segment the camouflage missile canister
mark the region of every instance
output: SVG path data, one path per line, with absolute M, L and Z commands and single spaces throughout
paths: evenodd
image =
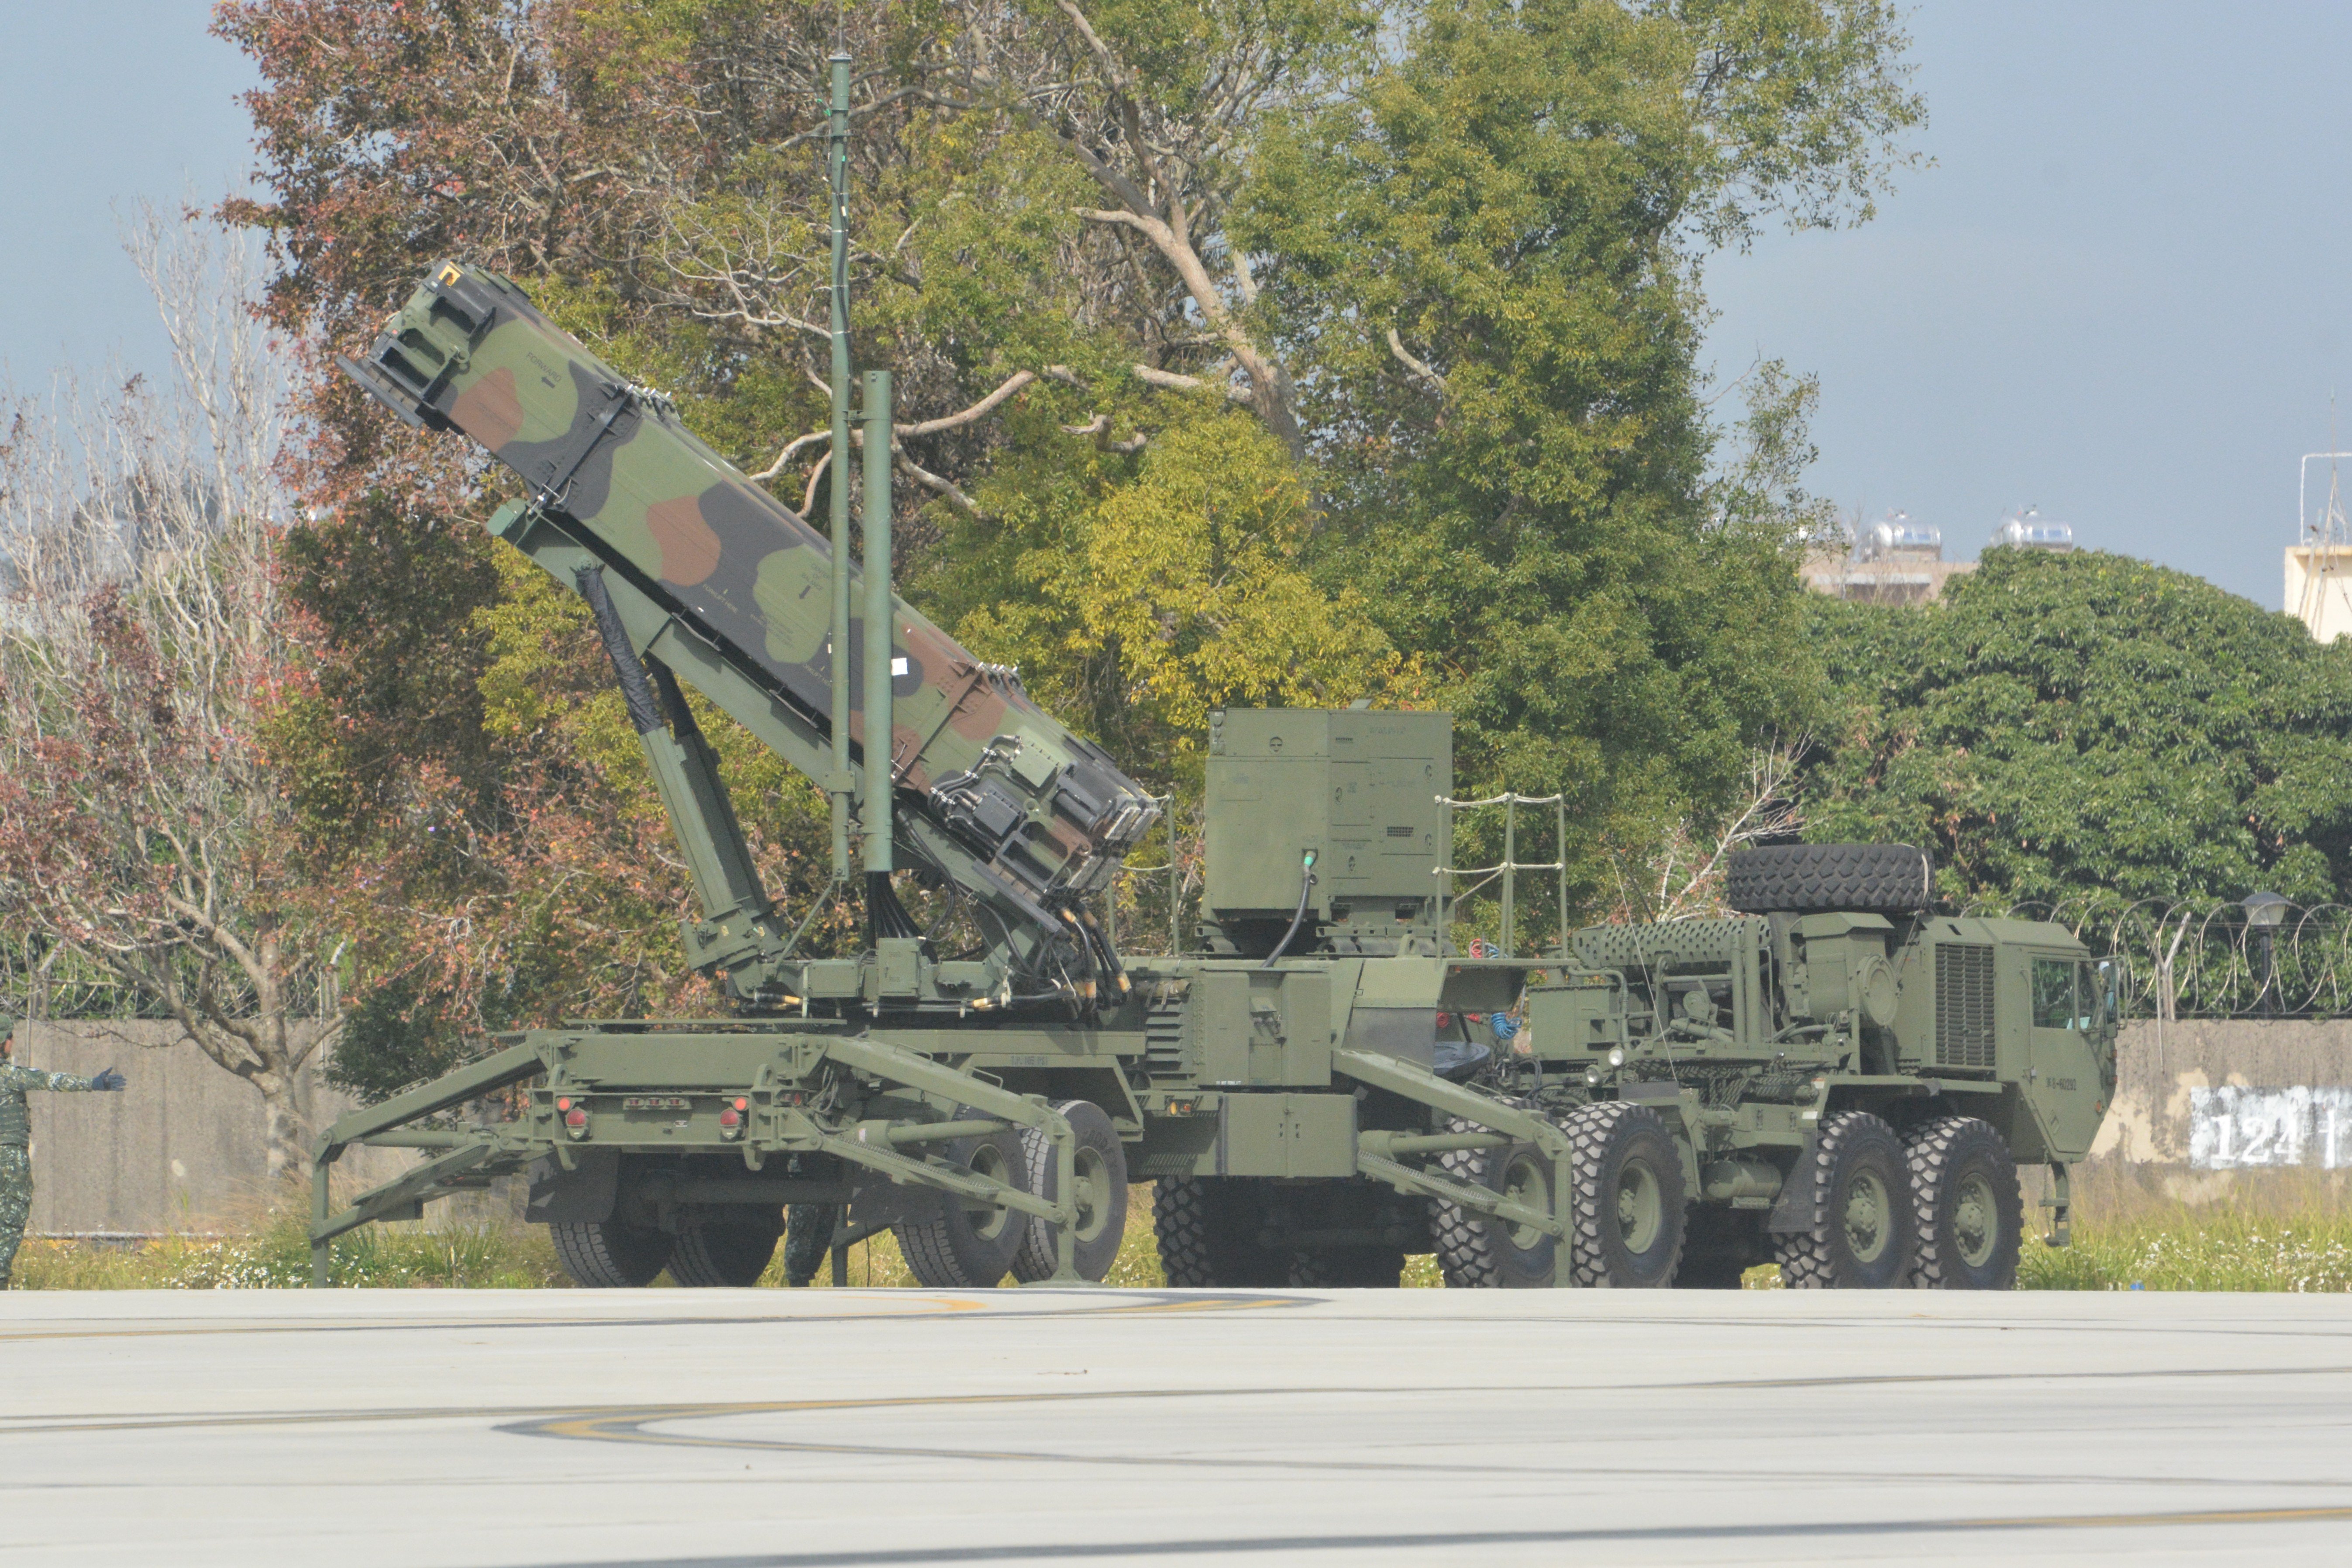
M 408 423 L 462 431 L 526 481 L 539 511 L 689 624 L 728 660 L 799 712 L 816 733 L 831 732 L 830 542 L 682 426 L 667 400 L 631 383 L 543 316 L 516 285 L 493 272 L 445 262 L 391 320 L 362 362 L 342 362 L 359 382 Z M 902 810 L 912 801 L 995 877 L 1037 903 L 1099 888 L 1158 815 L 1155 803 L 1097 747 L 1072 733 L 1032 701 L 1011 669 L 982 663 L 921 616 L 894 598 L 892 774 Z M 851 739 L 863 756 L 863 622 L 849 630 Z

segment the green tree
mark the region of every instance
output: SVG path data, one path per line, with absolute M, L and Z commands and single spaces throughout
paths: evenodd
M 1817 601 L 1811 613 L 1825 661 L 1841 677 L 1843 710 L 1803 783 L 1808 837 L 1906 842 L 1933 847 L 1947 896 L 1998 903 L 2068 899 L 2234 900 L 2263 888 L 2310 904 L 2352 896 L 2352 646 L 2315 644 L 2302 625 L 2183 573 L 2114 555 L 1994 549 L 1973 574 L 1951 580 L 1943 604 L 1911 610 Z
M 1801 636 L 1793 544 L 1816 510 L 1793 486 L 1812 386 L 1768 363 L 1752 376 L 1747 438 L 1727 460 L 1702 402 L 1700 266 L 1711 247 L 1743 241 L 1768 215 L 1805 226 L 1861 219 L 1895 159 L 1890 141 L 1921 116 L 1902 79 L 1903 37 L 1886 5 L 1836 3 L 1625 5 L 1582 0 L 1450 0 L 1416 8 L 1395 59 L 1311 110 L 1284 117 L 1264 141 L 1237 227 L 1262 263 L 1263 313 L 1297 365 L 1329 499 L 1326 580 L 1357 584 L 1399 652 L 1440 674 L 1435 698 L 1457 712 L 1467 786 L 1570 793 L 1591 836 L 1570 849 L 1579 902 L 1606 902 L 1608 849 L 1654 843 L 1681 821 L 1729 809 L 1760 741 L 1810 723 L 1820 673 Z

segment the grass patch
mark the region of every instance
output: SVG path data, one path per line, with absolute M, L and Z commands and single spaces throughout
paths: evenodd
M 2207 1207 L 2168 1216 L 2147 1216 L 2104 1226 L 2077 1225 L 2072 1247 L 2055 1249 L 2030 1237 L 2021 1258 L 2019 1287 L 2031 1289 L 2352 1292 L 2352 1216 L 2334 1214 L 2285 1217 L 2237 1207 Z
M 2041 1237 L 2048 1221 L 2039 1180 L 2028 1181 L 2018 1288 L 2021 1289 L 2338 1293 L 2352 1291 L 2352 1211 L 2340 1173 L 2286 1169 L 2204 1175 L 2108 1162 L 2076 1171 L 2072 1245 L 2049 1247 Z M 1767 1265 L 1748 1271 L 1747 1289 L 1780 1289 L 1778 1267 Z
M 15 1264 L 14 1287 L 22 1289 L 205 1289 L 304 1288 L 310 1282 L 310 1255 L 305 1216 L 286 1207 L 222 1226 L 223 1237 L 172 1236 L 130 1245 L 26 1239 Z M 521 1289 L 568 1286 L 544 1227 L 481 1224 L 431 1229 L 419 1226 L 368 1226 L 332 1243 L 337 1280 L 347 1286 Z

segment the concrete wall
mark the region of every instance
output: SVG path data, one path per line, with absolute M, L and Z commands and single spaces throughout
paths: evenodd
M 210 1230 L 261 1207 L 271 1196 L 264 1150 L 262 1101 L 245 1082 L 215 1065 L 168 1022 L 19 1023 L 12 1058 L 22 1066 L 88 1076 L 112 1065 L 130 1079 L 127 1090 L 111 1094 L 29 1094 L 37 1189 L 30 1229 L 45 1235 L 133 1234 Z M 323 1085 L 315 1058 L 298 1080 L 298 1099 L 314 1130 L 351 1109 L 349 1100 Z M 360 1152 L 343 1163 L 354 1181 L 383 1180 L 414 1157 L 396 1152 Z
M 2093 1153 L 2131 1163 L 2189 1166 L 2192 1163 L 2192 1117 L 2199 1105 L 2198 1090 L 2222 1088 L 2331 1089 L 2352 1087 L 2352 1021 L 2232 1021 L 2136 1022 L 2126 1026 L 2118 1045 L 2118 1089 Z

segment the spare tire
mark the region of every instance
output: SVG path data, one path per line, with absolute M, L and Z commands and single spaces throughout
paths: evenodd
M 1926 908 L 1932 900 L 1932 862 L 1927 851 L 1907 846 L 1856 844 L 1798 844 L 1759 847 L 1734 851 L 1727 858 L 1726 902 L 1742 913 L 1800 912 L 1831 910 L 1905 914 Z

